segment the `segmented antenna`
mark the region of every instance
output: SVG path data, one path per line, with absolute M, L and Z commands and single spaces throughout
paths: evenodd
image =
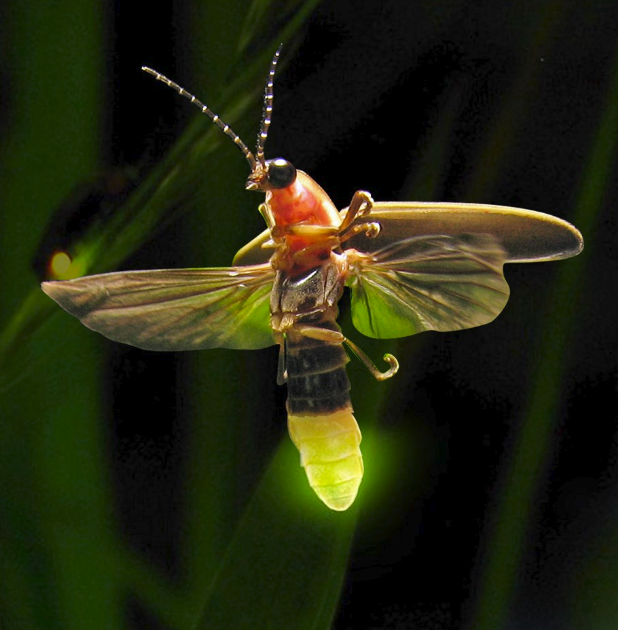
M 165 76 L 154 70 L 149 67 L 143 66 L 142 70 L 153 76 L 160 81 L 177 91 L 180 95 L 185 97 L 201 109 L 202 113 L 210 117 L 215 124 L 220 127 L 225 134 L 232 139 L 242 152 L 250 165 L 252 172 L 256 170 L 256 162 L 255 157 L 238 135 L 207 106 L 183 88 Z M 266 135 L 264 128 L 268 128 L 263 121 L 262 125 L 264 140 Z M 259 163 L 263 165 L 263 143 L 262 144 L 262 161 Z M 271 68 L 271 75 L 273 70 L 276 60 L 272 60 L 274 64 Z M 270 84 L 272 102 L 272 81 Z M 275 57 L 278 57 L 279 52 L 278 50 Z M 270 124 L 270 118 L 267 123 Z M 272 105 L 270 109 L 272 112 Z
M 271 122 L 271 118 L 273 107 L 273 87 L 276 68 L 283 44 L 280 44 L 272 59 L 265 90 L 263 111 L 260 131 L 258 135 L 258 139 L 256 151 L 256 158 L 259 165 L 263 168 L 265 167 L 265 159 L 264 154 L 265 144 Z

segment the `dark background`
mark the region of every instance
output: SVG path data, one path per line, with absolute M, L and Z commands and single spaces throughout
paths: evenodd
M 363 498 L 334 628 L 452 630 L 459 628 L 609 628 L 618 622 L 614 585 L 618 587 L 616 391 L 616 181 L 611 139 L 616 130 L 604 116 L 618 105 L 609 98 L 616 67 L 618 4 L 601 0 L 588 4 L 569 2 L 360 2 L 337 0 L 318 6 L 294 46 L 284 43 L 266 157 L 284 156 L 317 180 L 340 208 L 346 206 L 355 190 L 366 189 L 378 200 L 435 200 L 493 203 L 535 209 L 572 221 L 582 230 L 587 247 L 577 260 L 506 267 L 512 300 L 493 324 L 461 333 L 423 335 L 388 345 L 352 336 L 376 361 L 387 348 L 398 356 L 402 371 L 392 382 L 366 391 L 367 376 L 354 360 L 349 370 L 357 418 L 363 430 L 366 396 L 382 395 L 376 436 L 387 460 L 365 458 L 367 478 L 383 465 L 385 480 Z M 226 398 L 229 410 L 247 419 L 234 460 L 243 461 L 230 502 L 231 523 L 240 516 L 285 431 L 285 392 L 275 385 L 276 350 L 242 353 L 218 351 L 205 369 L 192 357 L 143 352 L 107 342 L 98 349 L 100 400 L 116 508 L 114 519 L 128 544 L 173 581 L 187 577 L 181 550 L 187 522 L 182 489 L 198 410 L 207 395 Z M 196 3 L 184 0 L 144 10 L 139 4 L 105 4 L 100 170 L 120 169 L 138 183 L 196 113 L 185 100 L 136 70 L 143 64 L 153 66 L 210 103 L 211 80 L 224 70 L 199 71 L 212 65 L 194 48 Z M 124 261 L 122 269 L 228 265 L 235 251 L 262 228 L 260 215 L 237 210 L 234 198 L 256 206 L 260 199 L 242 191 L 245 163 L 229 149 L 239 168 L 221 191 L 199 191 L 183 216 Z M 126 599 L 126 628 L 168 628 L 139 596 Z M 10 68 L 4 70 L 1 113 L 7 130 L 12 116 Z M 250 146 L 260 120 L 258 116 L 234 126 Z M 600 138 L 609 144 L 604 158 L 594 153 Z M 205 27 L 199 36 L 216 42 L 216 34 Z M 208 376 L 231 360 L 218 377 Z

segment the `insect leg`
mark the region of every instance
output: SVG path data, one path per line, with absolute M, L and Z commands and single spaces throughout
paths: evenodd
M 381 381 L 388 379 L 395 375 L 399 368 L 399 364 L 394 355 L 388 353 L 384 355 L 384 359 L 391 367 L 384 372 L 380 371 L 371 360 L 358 346 L 348 339 L 340 332 L 318 327 L 306 326 L 299 325 L 294 328 L 298 333 L 306 337 L 317 339 L 331 343 L 343 343 L 347 344 L 354 354 L 365 366 L 376 380 Z
M 367 237 L 374 238 L 380 233 L 381 227 L 379 223 L 374 221 L 362 220 L 369 215 L 373 206 L 373 200 L 370 194 L 365 191 L 357 191 L 354 195 L 351 201 L 346 214 L 338 230 L 339 242 L 343 242 L 364 231 Z
M 346 338 L 345 342 L 359 360 L 361 360 L 365 366 L 376 380 L 381 381 L 388 379 L 395 375 L 399 368 L 399 364 L 395 356 L 389 353 L 386 353 L 383 358 L 391 367 L 384 372 L 380 372 L 379 370 L 367 355 L 355 344 Z
M 348 228 L 344 233 L 340 233 L 339 238 L 340 242 L 344 242 L 362 232 L 369 238 L 374 238 L 379 235 L 381 228 L 380 222 L 367 222 L 356 224 Z
M 278 365 L 277 374 L 277 384 L 280 386 L 286 383 L 288 378 L 287 363 L 286 364 L 287 346 L 287 337 L 284 333 L 282 336 L 282 340 L 279 347 Z
M 330 343 L 336 343 L 341 344 L 345 342 L 346 338 L 341 332 L 325 328 L 315 326 L 299 325 L 295 325 L 294 330 L 303 336 L 306 337 L 323 341 Z
M 358 218 L 362 218 L 368 214 L 369 214 L 373 206 L 373 200 L 370 194 L 366 191 L 356 191 L 353 196 L 345 216 L 339 228 L 340 233 L 345 232 Z

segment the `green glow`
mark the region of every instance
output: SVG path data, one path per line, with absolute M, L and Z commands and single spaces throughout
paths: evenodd
M 356 420 L 349 409 L 326 416 L 289 416 L 288 426 L 291 437 L 301 454 L 301 465 L 304 467 L 311 486 L 321 500 L 332 510 L 343 511 L 349 508 L 355 500 L 363 475 L 363 462 L 359 446 L 362 438 Z
M 64 279 L 71 266 L 71 258 L 65 251 L 59 251 L 52 255 L 50 262 L 50 270 L 52 277 L 60 279 Z

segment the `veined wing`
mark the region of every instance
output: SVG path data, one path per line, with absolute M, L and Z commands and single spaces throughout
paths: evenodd
M 396 338 L 412 335 L 426 330 L 449 331 L 474 327 L 489 323 L 502 311 L 508 299 L 509 289 L 502 270 L 507 255 L 497 238 L 488 234 L 465 234 L 457 236 L 423 236 L 401 240 L 371 254 L 347 252 L 351 259 L 351 270 L 348 282 L 352 292 L 352 316 L 355 327 L 364 335 L 375 338 Z
M 375 202 L 367 219 L 380 223 L 382 230 L 376 239 L 369 239 L 361 234 L 349 240 L 345 246 L 355 248 L 361 251 L 374 251 L 399 240 L 415 236 L 430 235 L 490 234 L 497 238 L 506 253 L 505 262 L 536 262 L 562 259 L 577 255 L 583 249 L 583 239 L 580 232 L 571 224 L 555 216 L 521 208 L 485 204 L 438 202 Z
M 41 288 L 69 313 L 77 317 L 88 327 L 111 339 L 144 349 L 172 351 L 212 348 L 259 349 L 275 344 L 270 327 L 269 297 L 274 278 L 274 272 L 269 264 L 244 267 L 133 271 L 88 276 L 68 281 L 44 282 Z
M 344 248 L 354 248 L 360 251 L 375 251 L 402 239 L 425 235 L 446 235 L 453 236 L 466 233 L 480 233 L 491 234 L 498 238 L 507 254 L 505 262 L 535 262 L 561 259 L 577 255 L 583 249 L 583 239 L 579 231 L 569 223 L 552 215 L 525 209 L 499 205 L 441 202 L 375 202 L 366 220 L 380 223 L 382 230 L 376 239 L 370 239 L 361 233 L 345 243 Z M 269 230 L 265 230 L 242 248 L 234 259 L 234 264 L 255 264 L 266 262 L 272 254 L 272 249 L 262 247 L 270 238 Z M 341 211 L 342 216 L 347 212 L 347 208 Z

